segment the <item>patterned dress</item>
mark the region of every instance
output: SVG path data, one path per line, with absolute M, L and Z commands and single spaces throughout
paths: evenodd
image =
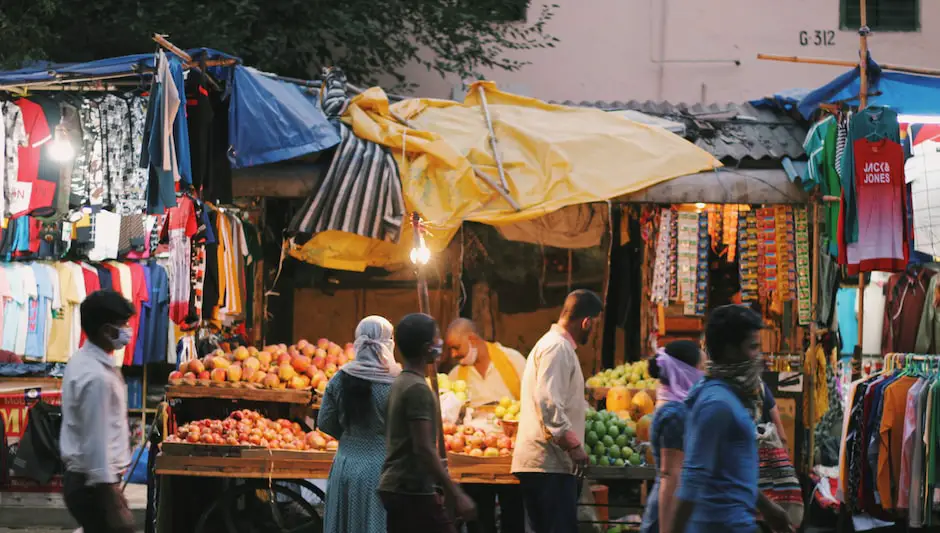
M 327 488 L 324 533 L 386 533 L 386 513 L 376 490 L 386 454 L 385 433 L 385 416 L 391 384 L 372 383 L 372 399 L 373 411 L 367 419 L 350 424 L 342 402 L 342 390 L 344 381 L 350 377 L 341 371 L 329 384 L 324 396 L 318 418 L 318 426 L 325 432 L 339 439 L 339 446 L 329 475 Z

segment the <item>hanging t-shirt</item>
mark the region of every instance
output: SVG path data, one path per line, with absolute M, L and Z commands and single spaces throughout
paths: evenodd
M 39 286 L 42 284 L 41 271 L 39 273 L 39 278 L 37 278 L 37 271 L 33 265 L 24 265 L 21 270 L 24 280 L 24 285 L 27 290 L 27 328 L 24 349 L 24 357 L 34 360 L 39 360 L 43 359 L 45 333 L 41 329 L 41 315 L 45 314 L 45 299 L 41 294 Z
M 18 332 L 20 331 L 20 324 L 25 314 L 25 291 L 22 285 L 23 281 L 19 271 L 18 265 L 12 264 L 3 268 L 9 292 L 9 298 L 5 298 L 3 330 L 2 342 L 0 346 L 1 350 L 15 353 L 16 349 Z M 21 351 L 18 355 L 22 355 Z
M 121 216 L 115 213 L 103 210 L 101 210 L 94 215 L 94 246 L 87 254 L 89 259 L 95 261 L 101 261 L 109 259 L 115 259 L 118 257 L 121 223 Z
M 60 262 L 54 264 L 58 279 L 60 295 L 60 306 L 53 310 L 52 321 L 50 325 L 50 336 L 46 359 L 47 362 L 67 362 L 71 354 L 70 347 L 71 331 L 72 327 L 81 329 L 80 322 L 74 324 L 74 307 L 78 306 L 81 301 L 71 269 L 67 263 Z
M 72 272 L 72 278 L 75 289 L 79 297 L 77 305 L 72 306 L 72 314 L 73 326 L 70 331 L 69 345 L 71 354 L 77 351 L 81 343 L 82 330 L 81 325 L 81 320 L 80 303 L 88 296 L 85 290 L 83 270 L 79 264 L 74 262 L 66 263 Z
M 171 279 L 170 302 L 170 316 L 174 323 L 180 324 L 184 322 L 189 312 L 191 283 L 190 279 L 191 257 L 191 238 L 197 233 L 198 225 L 195 214 L 195 207 L 191 198 L 184 195 L 178 198 L 176 207 L 168 211 L 165 231 L 169 241 L 170 260 L 172 264 L 173 277 Z
M 842 342 L 841 354 L 852 354 L 858 343 L 858 324 L 856 312 L 856 302 L 858 291 L 856 288 L 840 288 L 837 293 L 836 301 L 839 329 L 841 334 Z
M 50 141 L 52 136 L 42 108 L 37 104 L 25 99 L 18 99 L 15 104 L 21 109 L 24 125 L 28 140 L 26 144 L 19 147 L 18 154 L 18 168 L 17 179 L 8 192 L 12 195 L 8 198 L 10 211 L 13 216 L 27 213 L 38 207 L 52 205 L 54 198 L 55 186 L 46 182 L 39 182 L 38 176 L 42 145 Z
M 1 266 L 0 267 L 0 335 L 2 335 L 4 328 L 4 320 L 5 316 L 4 313 L 6 304 L 12 299 L 12 295 L 7 275 L 7 269 Z M 2 347 L 2 339 L 0 339 L 0 347 Z
M 86 296 L 101 289 L 98 270 L 94 267 L 86 263 L 81 263 L 85 292 Z M 81 331 L 79 347 L 83 346 L 86 340 L 86 335 L 84 331 Z M 110 282 L 110 277 L 108 281 Z
M 130 271 L 132 292 L 130 300 L 134 305 L 137 312 L 128 322 L 132 332 L 131 338 L 126 347 L 124 359 L 124 365 L 129 365 L 134 364 L 135 350 L 140 339 L 142 327 L 141 322 L 142 315 L 145 303 L 149 301 L 149 293 L 143 266 L 137 263 L 129 263 L 122 266 Z
M 885 297 L 885 288 L 891 274 L 886 272 L 875 271 L 870 274 L 870 279 L 865 288 L 864 299 L 864 328 L 862 346 L 862 354 L 867 355 L 881 355 L 883 327 L 884 323 Z M 859 300 L 856 300 L 855 310 L 857 316 Z
M 917 251 L 933 256 L 940 256 L 940 142 L 928 141 L 919 145 L 919 149 L 916 154 L 905 163 L 905 177 L 911 188 L 914 246 Z
M 4 144 L 0 146 L 0 155 L 4 159 L 0 163 L 4 168 L 3 173 L 5 177 L 3 191 L 8 197 L 0 214 L 1 217 L 9 214 L 11 205 L 7 202 L 12 201 L 12 188 L 18 179 L 19 163 L 19 148 L 29 142 L 20 108 L 14 102 L 0 102 L 0 121 L 4 122 L 5 135 Z
M 36 281 L 37 293 L 35 300 L 31 300 L 29 332 L 27 338 L 26 356 L 41 359 L 45 357 L 48 328 L 48 322 L 53 294 L 52 281 L 49 277 L 45 266 L 40 264 L 31 264 L 30 268 Z M 32 306 L 35 301 L 35 310 Z
M 904 160 L 903 149 L 898 142 L 883 137 L 874 141 L 864 138 L 856 139 L 853 144 L 853 153 L 858 221 L 858 239 L 854 242 L 846 241 L 844 258 L 840 255 L 850 275 L 876 270 L 892 272 L 905 270 L 909 259 L 907 213 L 907 195 L 904 174 Z

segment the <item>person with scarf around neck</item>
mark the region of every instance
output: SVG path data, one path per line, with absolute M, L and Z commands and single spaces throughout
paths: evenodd
M 706 326 L 705 341 L 710 360 L 706 364 L 705 379 L 691 389 L 686 401 L 688 411 L 683 468 L 677 493 L 671 533 L 753 533 L 759 530 L 754 511 L 759 510 L 770 529 L 779 533 L 793 531 L 787 515 L 782 508 L 769 500 L 758 489 L 759 460 L 755 425 L 762 417 L 763 393 L 760 377 L 763 369 L 759 333 L 763 326 L 762 318 L 748 306 L 727 305 L 714 309 L 709 315 Z
M 445 349 L 444 356 L 458 363 L 448 374 L 451 381 L 462 380 L 466 382 L 470 405 L 474 408 L 498 402 L 503 398 L 520 399 L 521 379 L 525 369 L 526 358 L 517 351 L 495 342 L 486 342 L 475 323 L 465 318 L 458 318 L 449 325 L 444 337 Z M 477 503 L 478 520 L 467 524 L 467 533 L 522 533 L 525 528 L 524 510 L 521 490 L 518 485 L 502 484 L 461 484 L 462 489 Z M 499 503 L 499 528 L 496 514 L 497 498 Z
M 324 520 L 324 533 L 342 533 L 354 531 L 365 533 L 386 533 L 386 511 L 376 491 L 385 457 L 386 411 L 392 384 L 402 370 L 394 358 L 393 326 L 387 319 L 377 316 L 369 316 L 361 321 L 355 331 L 355 359 L 344 365 L 329 383 L 322 400 L 317 422 L 320 429 L 338 440 L 339 445 L 328 479 Z
M 684 458 L 684 439 L 687 409 L 684 402 L 691 388 L 702 378 L 705 358 L 699 343 L 688 340 L 675 341 L 660 349 L 649 363 L 649 374 L 660 381 L 657 397 L 657 406 L 650 429 L 650 443 L 658 475 L 648 499 L 640 529 L 641 533 L 669 532 L 674 512 L 675 497 Z

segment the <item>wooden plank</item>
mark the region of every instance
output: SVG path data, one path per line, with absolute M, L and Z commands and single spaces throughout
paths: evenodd
M 311 404 L 313 400 L 312 390 L 272 389 L 259 389 L 244 387 L 220 387 L 193 385 L 172 385 L 167 387 L 166 395 L 168 400 L 172 399 L 195 398 L 208 398 L 238 400 L 279 403 Z

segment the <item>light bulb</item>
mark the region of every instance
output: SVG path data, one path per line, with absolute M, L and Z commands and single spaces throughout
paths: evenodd
M 430 249 L 428 248 L 422 243 L 420 247 L 411 249 L 410 258 L 412 263 L 418 265 L 426 265 L 430 261 L 431 253 Z
M 702 210 L 705 209 L 706 205 L 705 203 L 699 202 L 695 204 L 695 206 L 698 210 Z
M 52 160 L 61 163 L 69 162 L 74 158 L 75 154 L 74 148 L 72 146 L 69 142 L 61 139 L 56 139 L 50 142 L 49 155 Z

